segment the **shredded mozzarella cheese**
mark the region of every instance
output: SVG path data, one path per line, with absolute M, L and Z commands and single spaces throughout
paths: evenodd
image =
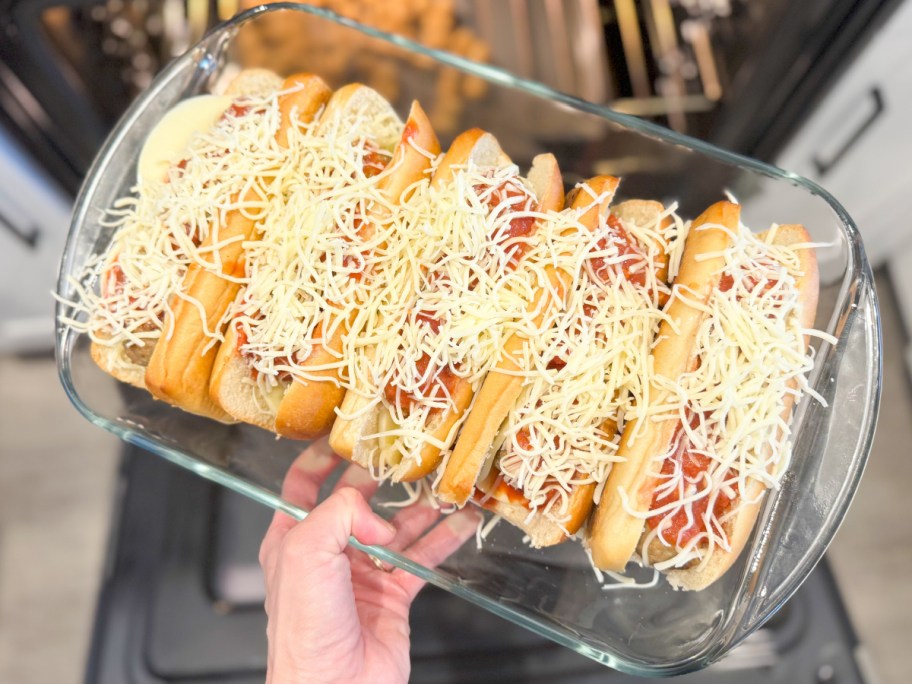
M 77 295 L 71 325 L 84 332 L 97 344 L 130 349 L 152 344 L 166 331 L 164 322 L 170 318 L 170 298 L 179 291 L 189 264 L 195 263 L 206 269 L 221 269 L 218 260 L 218 229 L 230 210 L 258 219 L 267 209 L 272 179 L 282 174 L 291 157 L 276 143 L 275 136 L 280 120 L 277 92 L 270 96 L 237 100 L 211 129 L 194 134 L 181 158 L 172 160 L 166 179 L 147 179 L 133 188 L 130 196 L 118 200 L 107 213 L 102 227 L 115 232 L 104 258 L 89 263 L 85 272 L 73 281 Z M 132 362 L 123 354 L 118 362 L 127 367 Z
M 625 507 L 632 515 L 652 519 L 640 544 L 643 560 L 660 569 L 706 565 L 716 549 L 730 550 L 728 523 L 742 507 L 756 503 L 767 488 L 775 488 L 791 457 L 791 433 L 788 416 L 783 416 L 783 400 L 791 394 L 797 400 L 810 389 L 806 376 L 813 367 L 813 355 L 805 350 L 805 333 L 799 318 L 801 303 L 795 280 L 801 276 L 799 253 L 803 245 L 784 246 L 771 243 L 776 229 L 769 231 L 765 240 L 741 225 L 731 248 L 722 253 L 725 263 L 723 274 L 730 282 L 714 291 L 707 305 L 708 312 L 694 342 L 699 365 L 672 382 L 663 378 L 658 384 L 675 398 L 668 404 L 647 409 L 654 419 L 676 418 L 682 426 L 668 454 L 658 454 L 652 467 L 659 480 L 652 511 L 636 513 L 625 495 Z M 685 473 L 686 453 L 709 465 L 695 476 Z M 649 560 L 650 547 L 657 541 L 666 549 L 661 558 Z M 680 530 L 674 539 L 667 539 L 662 530 Z
M 662 227 L 666 216 L 674 216 L 673 207 L 647 226 L 625 221 L 623 229 L 642 253 L 633 266 L 620 248 L 617 234 L 604 215 L 593 233 L 579 233 L 571 263 L 579 264 L 564 307 L 555 309 L 539 333 L 528 340 L 520 366 L 525 370 L 522 397 L 510 413 L 502 430 L 503 445 L 496 463 L 507 484 L 522 491 L 532 512 L 540 512 L 560 525 L 568 521 L 570 496 L 576 486 L 596 485 L 596 503 L 616 455 L 619 437 L 625 422 L 642 415 L 649 403 L 650 351 L 662 314 L 657 297 L 670 291 L 666 284 L 656 282 L 656 257 L 671 252 L 679 220 L 672 221 L 670 230 Z M 635 285 L 623 275 L 622 266 L 630 271 L 645 270 L 645 286 Z M 593 258 L 600 259 L 605 269 L 593 270 Z M 606 198 L 593 198 L 607 210 Z

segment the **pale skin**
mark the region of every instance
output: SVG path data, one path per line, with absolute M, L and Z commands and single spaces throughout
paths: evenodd
M 283 484 L 283 498 L 312 513 L 300 522 L 283 513 L 277 512 L 260 548 L 260 562 L 265 573 L 268 650 L 267 684 L 367 682 L 387 683 L 407 682 L 410 671 L 409 608 L 425 582 L 403 570 L 380 567 L 365 553 L 348 546 L 350 535 L 366 545 L 382 545 L 428 568 L 438 565 L 474 534 L 480 515 L 468 508 L 445 517 L 429 503 L 417 503 L 399 511 L 389 523 L 373 512 L 367 502 L 379 486 L 358 466 L 348 466 L 330 497 L 315 507 L 320 486 L 341 462 L 323 439 L 311 444 L 292 465 Z

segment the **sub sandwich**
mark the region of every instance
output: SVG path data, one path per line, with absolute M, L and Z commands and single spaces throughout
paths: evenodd
M 536 275 L 524 270 L 524 255 L 533 242 L 540 222 L 548 221 L 563 207 L 564 195 L 559 169 L 552 154 L 538 155 L 527 178 L 523 178 L 493 136 L 475 128 L 458 136 L 437 166 L 432 179 L 414 195 L 403 218 L 422 239 L 401 245 L 409 257 L 405 259 L 408 284 L 397 285 L 395 297 L 407 289 L 410 293 L 398 317 L 392 317 L 374 331 L 370 345 L 353 354 L 352 381 L 329 438 L 334 451 L 370 469 L 378 477 L 411 482 L 432 472 L 451 445 L 477 388 L 500 354 L 510 326 L 523 316 L 537 286 Z
M 279 95 L 283 79 L 265 70 L 242 70 L 221 95 L 203 95 L 187 99 L 168 112 L 150 133 L 138 156 L 138 176 L 134 194 L 115 203 L 102 224 L 115 232 L 105 256 L 91 267 L 98 282 L 96 291 L 78 288 L 77 308 L 88 312 L 88 321 L 81 325 L 92 339 L 91 354 L 97 365 L 117 379 L 141 388 L 147 388 L 146 373 L 158 341 L 172 334 L 174 299 L 189 269 L 213 263 L 213 239 L 225 211 L 237 207 L 236 196 L 254 179 L 245 163 L 246 173 L 233 173 L 259 144 L 256 139 L 266 120 L 277 121 L 281 104 L 295 101 L 298 91 Z M 228 416 L 212 407 L 200 406 L 198 412 L 226 421 Z M 274 149 L 269 161 L 278 164 L 284 153 Z
M 524 529 L 532 546 L 554 545 L 577 533 L 587 519 L 595 496 L 617 457 L 617 432 L 645 400 L 649 369 L 646 362 L 661 315 L 660 303 L 668 296 L 668 263 L 678 225 L 659 202 L 631 201 L 611 206 L 618 179 L 599 176 L 576 188 L 566 227 L 556 238 L 566 255 L 562 267 L 549 267 L 555 300 L 542 320 L 544 324 L 532 337 L 517 333 L 505 346 L 511 351 L 487 377 L 436 487 L 440 499 L 460 505 L 471 499 Z M 544 254 L 556 251 L 550 245 Z
M 740 206 L 720 201 L 691 224 L 669 305 L 652 354 L 651 413 L 626 424 L 618 453 L 620 461 L 613 466 L 593 518 L 587 542 L 596 567 L 621 572 L 633 557 L 665 572 L 673 586 L 701 590 L 721 577 L 743 550 L 756 521 L 765 493 L 777 484 L 791 457 L 790 420 L 795 399 L 808 388 L 806 377 L 814 362 L 807 352 L 808 333 L 814 321 L 818 290 L 818 273 L 813 247 L 803 226 L 781 224 L 757 236 L 740 224 Z
M 224 184 L 223 195 L 210 204 L 204 220 L 210 225 L 198 248 L 203 257 L 188 264 L 180 284 L 170 292 L 163 325 L 166 332 L 153 347 L 144 376 L 146 387 L 158 398 L 191 412 L 226 420 L 231 417 L 211 400 L 208 389 L 210 374 L 227 324 L 226 315 L 245 279 L 245 242 L 256 239 L 260 232 L 258 225 L 268 210 L 277 180 L 292 171 L 294 142 L 318 115 L 332 92 L 319 77 L 309 74 L 298 74 L 285 79 L 278 94 L 257 106 L 243 100 L 232 104 L 226 116 L 245 120 L 246 127 L 234 130 L 236 137 L 227 141 L 227 147 L 215 151 L 221 176 L 211 179 L 210 184 Z M 207 187 L 204 181 L 187 188 L 191 196 Z M 191 157 L 184 166 L 184 174 L 196 160 Z M 223 176 L 235 182 L 223 183 Z
M 346 372 L 345 349 L 353 318 L 376 296 L 376 286 L 389 264 L 387 244 L 401 225 L 389 220 L 400 203 L 426 176 L 439 151 L 439 143 L 424 112 L 416 101 L 404 126 L 390 105 L 374 90 L 358 84 L 344 87 L 334 94 L 309 139 L 302 144 L 302 163 L 283 187 L 281 206 L 274 206 L 263 222 L 263 238 L 247 248 L 247 286 L 238 297 L 226 335 L 215 362 L 209 387 L 212 400 L 233 417 L 292 438 L 311 439 L 329 431 L 345 393 Z

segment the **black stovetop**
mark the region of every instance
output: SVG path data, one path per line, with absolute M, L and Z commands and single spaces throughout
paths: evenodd
M 272 514 L 268 509 L 137 449 L 128 449 L 122 461 L 120 497 L 97 614 L 86 681 L 91 684 L 263 682 L 266 650 L 262 579 L 257 562 L 258 545 Z M 422 592 L 412 608 L 412 681 L 432 683 L 469 682 L 631 682 L 643 680 L 616 672 L 431 586 Z M 729 657 L 704 671 L 677 678 L 681 684 L 736 682 L 743 684 L 758 682 L 863 682 L 855 657 L 857 642 L 829 568 L 824 561 L 795 597 Z

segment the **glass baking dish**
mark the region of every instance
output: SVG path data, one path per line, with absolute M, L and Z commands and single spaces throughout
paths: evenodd
M 306 70 L 320 74 L 334 87 L 357 80 L 377 87 L 404 115 L 412 98 L 419 98 L 430 114 L 444 146 L 463 129 L 476 125 L 493 132 L 522 169 L 542 150 L 556 154 L 568 185 L 601 172 L 623 176 L 620 195 L 679 202 L 679 213 L 691 219 L 729 190 L 742 202 L 744 223 L 759 230 L 774 222 L 805 224 L 820 247 L 821 298 L 815 326 L 836 336 L 838 344 L 818 343 L 812 383 L 828 405 L 803 400 L 795 417 L 794 461 L 780 490 L 768 496 L 753 536 L 738 562 L 720 581 L 701 593 L 676 592 L 650 571 L 632 567 L 633 585 L 596 577 L 580 544 L 571 543 L 545 550 L 529 550 L 511 525 L 496 525 L 480 547 L 471 540 L 436 569 L 422 567 L 385 548 L 370 548 L 371 554 L 611 667 L 642 675 L 672 675 L 701 668 L 719 659 L 767 620 L 800 586 L 829 545 L 854 495 L 872 442 L 881 388 L 881 334 L 873 280 L 858 230 L 841 206 L 822 189 L 802 178 L 574 98 L 485 65 L 474 63 L 303 5 L 283 4 L 258 7 L 219 27 L 164 71 L 123 117 L 95 161 L 76 204 L 57 289 L 64 300 L 74 295 L 71 277 L 80 274 L 89 259 L 103 252 L 112 234 L 101 222 L 105 210 L 131 189 L 139 146 L 155 123 L 179 100 L 213 90 L 240 66 L 267 66 L 283 73 Z M 89 420 L 124 439 L 273 508 L 304 518 L 306 512 L 281 499 L 281 481 L 303 443 L 279 439 L 252 426 L 218 424 L 173 409 L 111 379 L 91 362 L 87 337 L 59 324 L 56 350 L 61 380 L 73 403 Z M 402 487 L 384 485 L 371 504 L 389 518 L 387 503 L 404 499 Z M 76 315 L 60 303 L 57 317 Z

